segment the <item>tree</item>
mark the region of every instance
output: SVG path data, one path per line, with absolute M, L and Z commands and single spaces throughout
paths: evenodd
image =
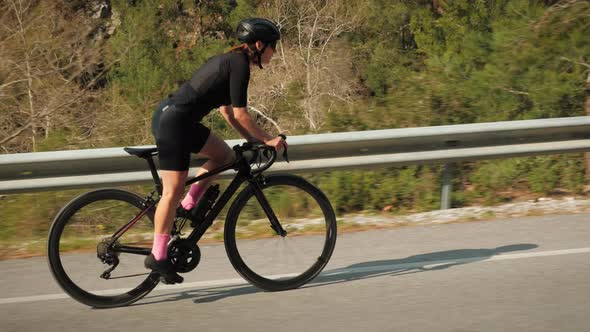
M 280 24 L 283 37 L 276 55 L 278 59 L 271 70 L 278 80 L 271 83 L 273 89 L 267 95 L 260 98 L 273 99 L 287 98 L 290 90 L 292 95 L 300 93 L 298 107 L 302 111 L 308 127 L 313 131 L 318 131 L 335 101 L 350 102 L 354 84 L 349 44 L 339 39 L 344 33 L 352 31 L 358 24 L 360 17 L 356 11 L 356 7 L 341 0 L 315 1 L 296 0 L 292 1 L 274 0 L 261 14 L 274 20 Z
M 89 117 L 80 106 L 90 104 L 103 75 L 100 59 L 101 42 L 93 40 L 97 33 L 97 24 L 93 24 L 83 15 L 74 15 L 58 2 L 48 1 L 42 2 L 30 0 L 7 0 L 0 5 L 2 20 L 0 27 L 0 95 L 0 122 L 3 130 L 0 134 L 0 145 L 5 152 L 20 151 L 37 151 L 40 147 L 40 139 L 48 140 L 54 130 L 59 137 L 59 132 L 65 130 L 76 132 Z

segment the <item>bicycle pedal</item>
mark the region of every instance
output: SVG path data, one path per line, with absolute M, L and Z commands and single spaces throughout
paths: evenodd
M 173 284 L 182 283 L 184 280 L 184 278 L 176 273 L 170 273 L 172 274 L 164 275 L 160 275 L 160 282 L 170 285 Z

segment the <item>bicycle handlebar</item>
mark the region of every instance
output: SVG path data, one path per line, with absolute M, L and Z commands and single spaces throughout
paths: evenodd
M 261 153 L 268 159 L 265 163 L 251 172 L 253 174 L 257 174 L 262 172 L 268 169 L 276 160 L 277 156 L 277 152 L 275 148 L 260 142 L 247 142 L 240 145 L 233 146 L 233 149 L 236 154 L 236 160 L 240 160 L 242 158 L 246 158 L 249 164 L 251 164 L 259 158 Z M 284 148 L 283 154 L 283 158 L 289 163 L 287 148 Z M 283 134 L 279 134 L 279 136 L 286 140 L 286 136 Z

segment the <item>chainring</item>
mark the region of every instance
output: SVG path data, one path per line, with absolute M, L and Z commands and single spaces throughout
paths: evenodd
M 196 268 L 200 261 L 201 255 L 199 247 L 194 243 L 189 242 L 185 240 L 180 240 L 172 243 L 169 247 L 168 252 L 171 262 L 175 268 L 176 272 L 184 273 L 189 272 Z

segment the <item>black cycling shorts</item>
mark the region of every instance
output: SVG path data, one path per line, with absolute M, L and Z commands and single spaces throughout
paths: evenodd
M 152 121 L 152 132 L 156 140 L 160 169 L 165 170 L 184 171 L 188 170 L 190 161 L 190 153 L 198 153 L 206 143 L 211 130 L 192 118 L 191 119 L 190 113 L 180 109 L 168 99 L 161 103 L 154 113 Z

